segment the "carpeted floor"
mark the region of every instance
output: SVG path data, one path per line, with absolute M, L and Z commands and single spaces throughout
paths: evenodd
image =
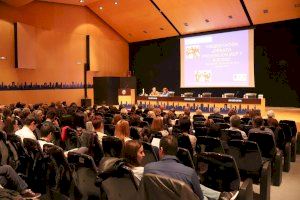
M 297 155 L 297 157 L 296 162 L 292 162 L 290 171 L 288 173 L 284 172 L 283 173 L 282 182 L 280 186 L 279 187 L 273 186 L 271 186 L 271 200 L 299 200 L 300 198 L 300 155 Z M 258 196 L 259 190 L 259 186 L 257 185 L 253 185 L 254 192 L 258 194 L 254 194 L 254 198 L 255 200 L 259 200 L 259 194 Z

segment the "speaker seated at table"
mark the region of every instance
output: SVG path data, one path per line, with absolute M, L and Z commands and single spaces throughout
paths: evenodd
M 186 92 L 185 94 L 184 92 L 184 97 L 193 97 L 193 93 L 191 92 Z
M 232 98 L 236 95 L 233 93 L 225 93 L 221 96 L 224 98 Z
M 212 93 L 208 92 L 204 92 L 203 94 L 202 92 L 202 97 L 209 98 L 212 96 Z
M 257 98 L 257 93 L 245 93 L 243 97 L 244 98 Z

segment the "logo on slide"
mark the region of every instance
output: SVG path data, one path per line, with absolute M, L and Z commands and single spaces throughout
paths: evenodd
M 188 59 L 195 59 L 200 57 L 200 47 L 199 45 L 196 45 L 192 46 L 186 47 L 186 55 Z
M 212 74 L 210 70 L 198 70 L 200 71 L 196 71 L 195 74 L 196 82 L 211 82 L 211 80 Z

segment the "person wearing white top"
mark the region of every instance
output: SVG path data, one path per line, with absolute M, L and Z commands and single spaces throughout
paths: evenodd
M 107 135 L 103 133 L 103 125 L 102 118 L 99 116 L 95 116 L 92 121 L 92 123 L 93 127 L 96 132 L 98 139 L 101 145 L 102 145 L 102 139 L 104 136 L 108 136 Z
M 23 141 L 24 138 L 29 138 L 34 140 L 38 140 L 37 139 L 33 132 L 36 128 L 36 120 L 33 114 L 31 114 L 27 116 L 25 120 L 24 126 L 19 130 L 14 133 L 19 136 L 21 139 L 23 143 Z
M 247 140 L 248 139 L 247 134 L 243 131 L 239 129 L 241 121 L 239 116 L 237 115 L 232 115 L 230 118 L 230 125 L 231 127 L 227 130 L 239 131 L 241 134 L 244 140 Z
M 136 140 L 131 140 L 125 143 L 124 151 L 124 155 L 125 161 L 127 166 L 130 167 L 135 177 L 140 181 L 142 179 L 144 171 L 144 167 L 141 166 L 141 163 L 145 155 L 142 143 Z

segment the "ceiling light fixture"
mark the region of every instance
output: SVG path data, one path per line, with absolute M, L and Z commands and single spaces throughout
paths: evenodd
M 165 29 L 161 27 L 160 30 L 164 30 Z
M 84 3 L 84 0 L 81 0 L 78 2 L 83 3 Z
M 148 32 L 144 30 L 143 32 L 145 33 L 149 33 Z
M 207 19 L 204 20 L 206 21 L 204 22 L 209 23 L 209 20 Z
M 103 10 L 103 7 L 101 6 L 98 8 L 101 10 Z
M 116 5 L 119 3 L 116 1 L 113 3 Z
M 231 15 L 229 15 L 228 18 L 231 19 L 234 17 Z
M 188 22 L 187 24 L 185 21 L 184 26 L 188 26 Z
M 264 14 L 265 12 L 265 14 L 269 12 L 268 9 L 264 9 L 263 12 Z

